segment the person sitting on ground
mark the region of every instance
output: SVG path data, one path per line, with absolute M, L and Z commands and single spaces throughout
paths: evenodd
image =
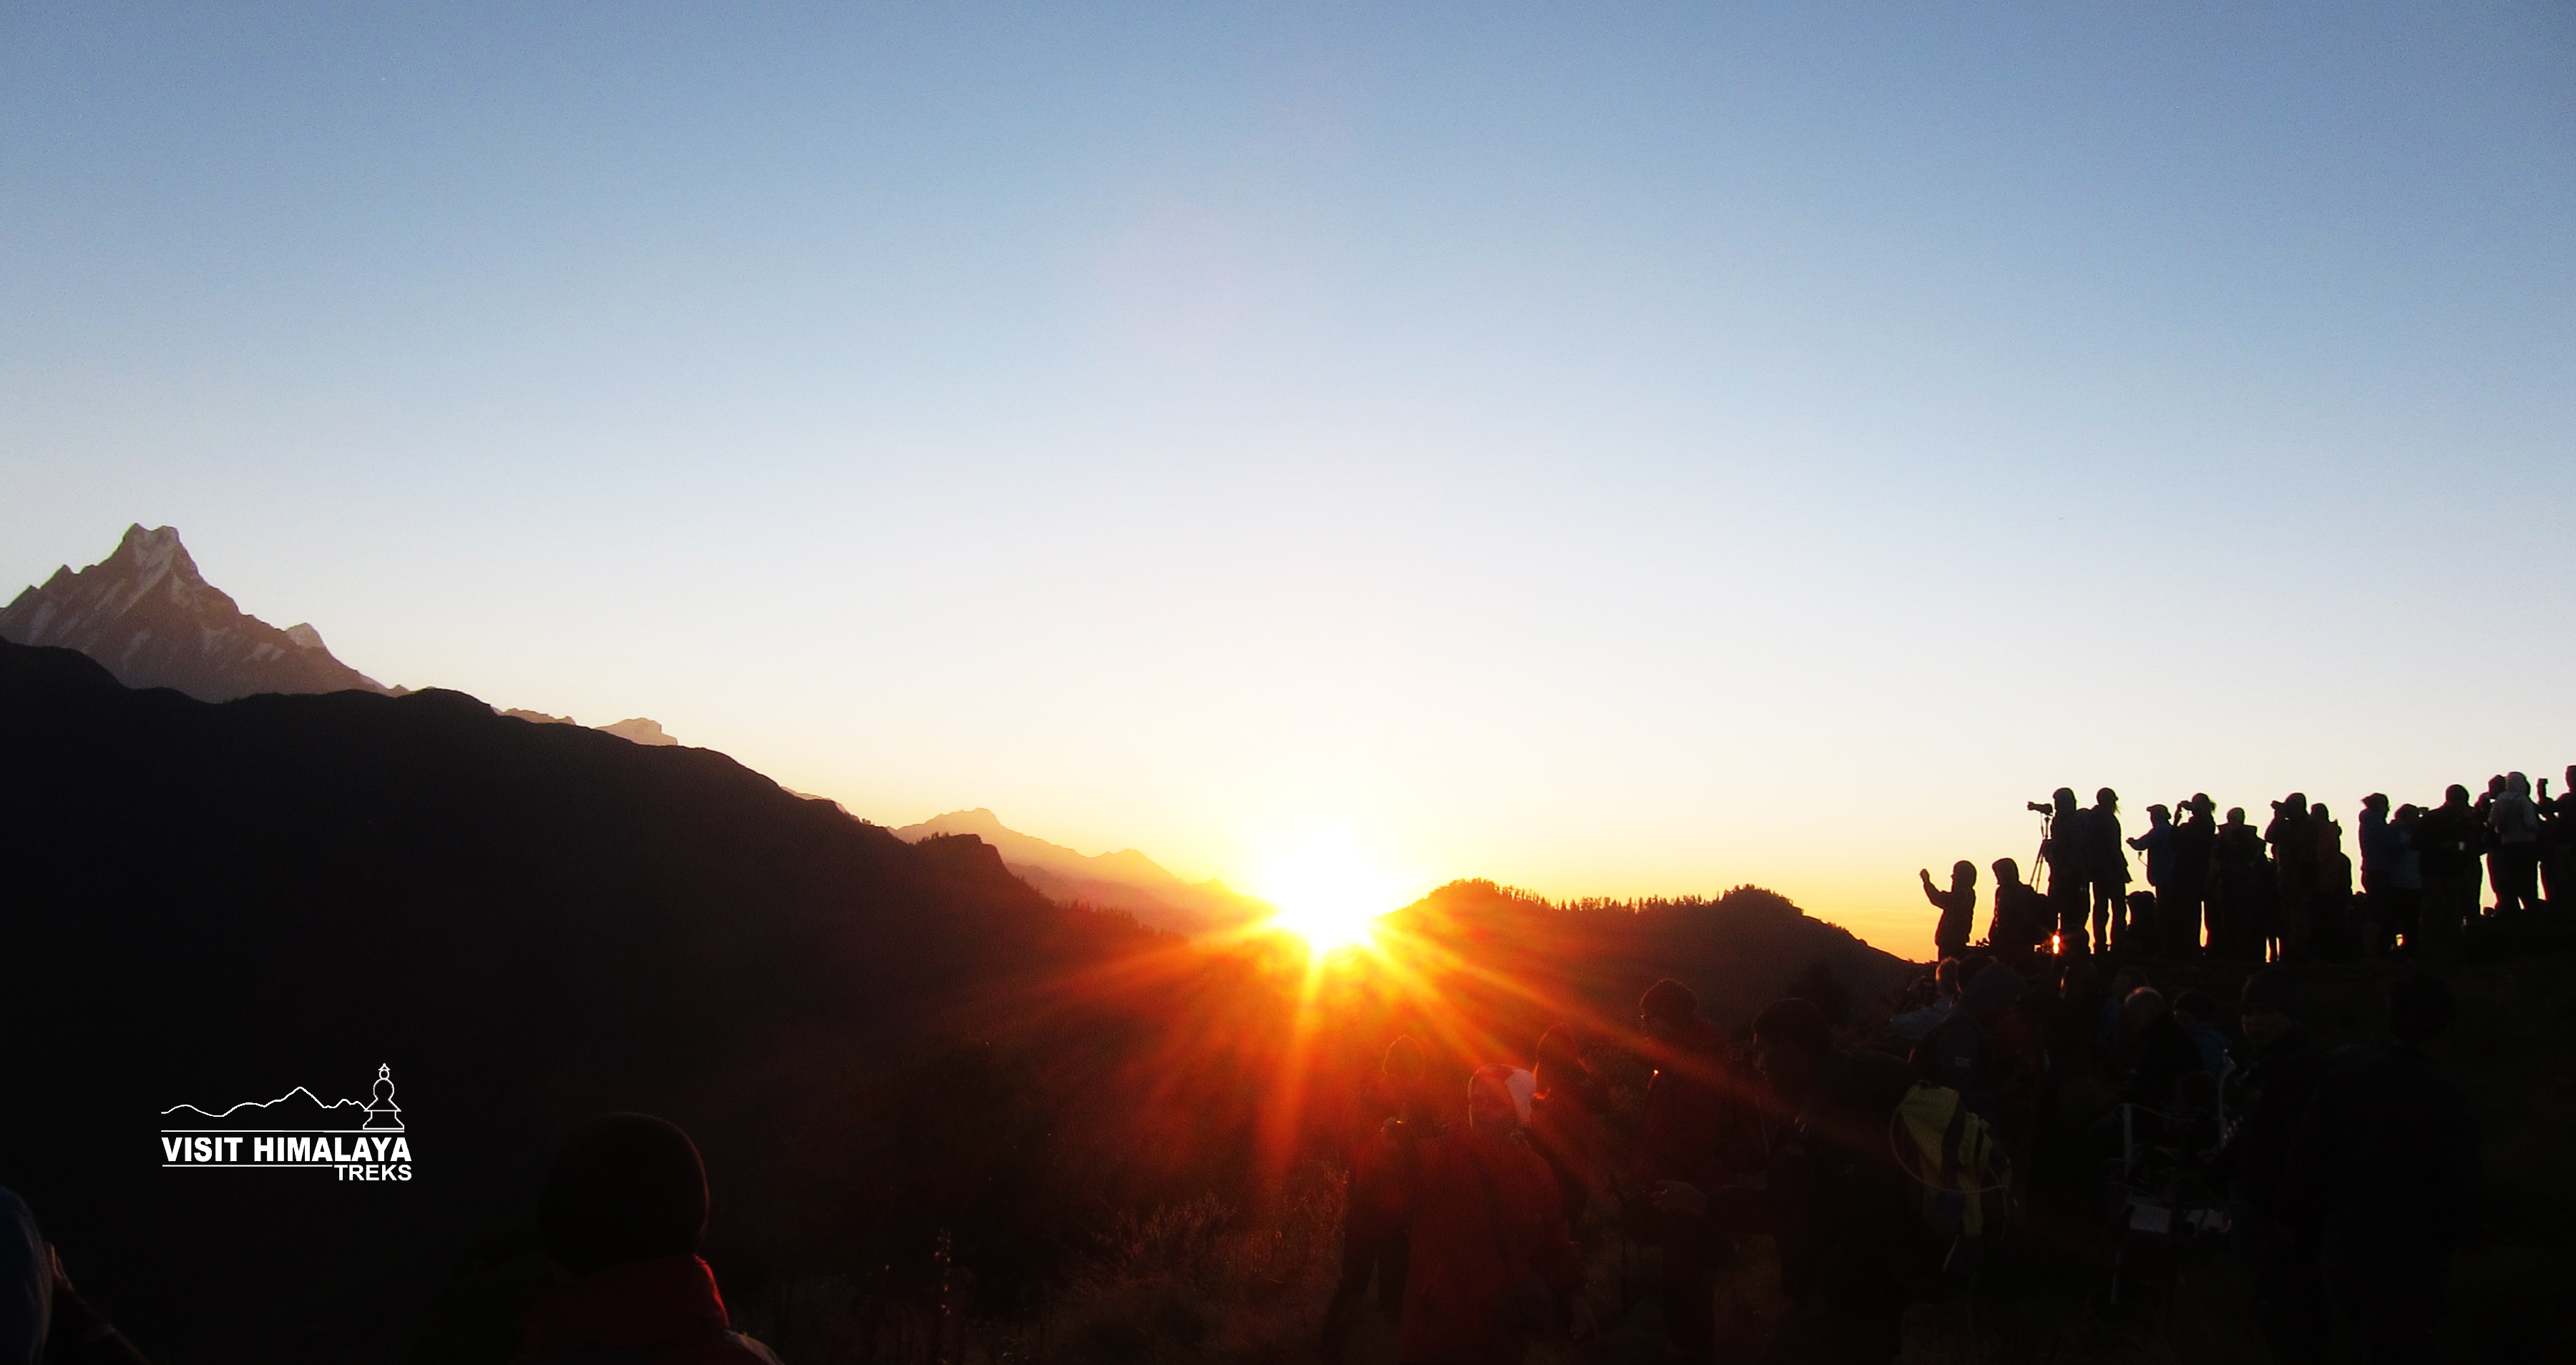
M 2173 1015 L 2176 1023 L 2195 1047 L 2203 1070 L 2213 1077 L 2223 1076 L 2229 1067 L 2226 1036 L 2216 1027 L 2215 1002 L 2206 992 L 2194 989 L 2185 991 L 2173 1001 Z
M 1976 903 L 1977 870 L 1973 862 L 1962 860 L 1954 863 L 1947 891 L 1936 888 L 1927 869 L 1919 869 L 1919 876 L 1926 899 L 1940 911 L 1935 928 L 1936 956 L 1944 959 L 1962 957 L 1969 942 Z
M 579 1124 L 560 1145 L 539 1197 L 537 1224 L 548 1253 L 576 1278 L 548 1294 L 527 1316 L 525 1354 L 540 1365 L 614 1359 L 661 1365 L 779 1365 L 764 1345 L 732 1329 L 713 1274 L 697 1253 L 709 1212 L 708 1184 L 698 1150 L 683 1131 L 666 1120 L 638 1113 L 610 1113 Z
M 15 1192 L 0 1187 L 0 1365 L 144 1365 L 144 1358 L 128 1339 L 73 1289 L 58 1252 L 43 1238 L 31 1210 Z
M 1578 1340 L 1590 1338 L 1596 1327 L 1583 1289 L 1584 1264 L 1566 1222 L 1555 1175 L 1523 1139 L 1508 1079 L 1511 1067 L 1487 1066 L 1470 1078 L 1467 1122 L 1408 1144 L 1400 1159 L 1399 1198 L 1409 1231 L 1411 1257 L 1397 1346 L 1399 1360 L 1509 1365 L 1522 1360 L 1529 1337 L 1563 1321 Z
M 1896 1015 L 1890 1021 L 1891 1029 L 1899 1038 L 1917 1040 L 1929 1034 L 1950 1016 L 1957 1003 L 1962 968 L 1959 960 L 1954 957 L 1941 960 L 1934 970 L 1932 998 L 1920 1006 Z
M 2037 1039 L 2013 1008 L 2028 985 L 2008 964 L 1990 962 L 1972 977 L 1957 1009 L 1914 1050 L 1912 1063 L 1923 1082 L 1958 1090 L 1966 1107 L 2003 1131 L 2009 1116 L 2016 1131 L 2035 1108 L 2040 1074 L 2040 1051 Z

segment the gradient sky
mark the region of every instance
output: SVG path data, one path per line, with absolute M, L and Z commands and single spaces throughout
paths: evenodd
M 604 722 L 635 714 L 889 824 L 983 804 L 1017 828 L 1089 850 L 1136 845 L 1182 873 L 1256 883 L 1266 852 L 1339 830 L 1410 888 L 1477 874 L 1557 895 L 1705 892 L 1752 880 L 1910 953 L 1929 935 L 1913 869 L 2031 851 L 2026 798 L 2114 784 L 2134 811 L 2199 790 L 2255 808 L 2295 787 L 2334 804 L 2576 762 L 2576 11 L 2564 5 L 2017 7 L 1274 6 L 134 5 L 0 7 L 0 584 L 103 558 L 127 522 L 177 525 L 211 579 L 272 623 L 306 621 L 373 676 Z

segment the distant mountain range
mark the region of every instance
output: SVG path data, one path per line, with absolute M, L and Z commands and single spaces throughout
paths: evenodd
M 339 661 L 308 622 L 281 629 L 242 611 L 233 598 L 206 581 L 173 527 L 146 528 L 131 524 L 111 556 L 78 572 L 62 565 L 43 585 L 27 587 L 0 614 L 0 639 L 14 644 L 74 648 L 104 666 L 121 683 L 132 688 L 168 687 L 202 701 L 219 702 L 258 694 L 310 694 L 355 691 L 401 696 L 410 689 L 386 686 Z M 596 728 L 642 745 L 677 745 L 656 721 L 639 717 Z M 575 724 L 570 718 L 514 709 L 503 714 L 539 723 Z
M 943 814 L 893 832 L 908 843 L 936 835 L 972 834 L 999 851 L 1006 866 L 1055 901 L 1124 910 L 1149 927 L 1194 936 L 1242 926 L 1271 914 L 1268 904 L 1232 891 L 1219 881 L 1187 882 L 1133 848 L 1090 855 L 1007 828 L 990 809 L 978 808 Z
M 255 1123 L 282 1131 L 320 1129 L 336 1124 L 353 1127 L 365 1122 L 369 1111 L 358 1100 L 346 1099 L 325 1103 L 304 1086 L 297 1086 L 285 1095 L 268 1102 L 240 1102 L 218 1112 L 185 1103 L 161 1111 L 166 1124 L 197 1119 L 207 1121 L 230 1119 L 244 1125 Z

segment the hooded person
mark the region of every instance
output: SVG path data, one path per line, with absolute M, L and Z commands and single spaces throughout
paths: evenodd
M 1991 864 L 1996 880 L 1987 944 L 1999 954 L 2023 956 L 2047 943 L 2054 930 L 2054 913 L 2045 897 L 2035 888 L 2023 882 L 2017 860 L 2008 857 Z
M 1585 1298 L 1582 1254 L 1570 1236 L 1555 1175 L 1522 1137 L 1508 1066 L 1487 1066 L 1470 1078 L 1467 1122 L 1403 1144 L 1399 1154 L 1398 1196 L 1412 1248 L 1397 1343 L 1398 1359 L 1452 1365 L 1518 1365 L 1532 1336 L 1568 1322 L 1578 1339 L 1589 1337 L 1595 1326 Z
M 711 1269 L 697 1254 L 709 1210 L 708 1185 L 699 1153 L 684 1131 L 665 1120 L 640 1113 L 611 1113 L 576 1125 L 559 1146 L 538 1200 L 538 1228 L 548 1252 L 576 1278 L 544 1297 L 526 1318 L 523 1351 L 539 1365 L 613 1359 L 638 1365 L 779 1365 L 766 1346 L 732 1329 Z
M 1934 933 L 1936 952 L 1934 961 L 1962 957 L 1970 940 L 1976 903 L 1977 868 L 1972 861 L 1961 860 L 1954 863 L 1947 890 L 1936 887 L 1927 868 L 1918 870 L 1925 897 L 1939 912 Z

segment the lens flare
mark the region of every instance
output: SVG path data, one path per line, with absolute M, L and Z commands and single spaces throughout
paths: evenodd
M 1397 881 L 1361 857 L 1347 832 L 1316 839 L 1272 857 L 1257 884 L 1262 898 L 1277 908 L 1269 927 L 1299 936 L 1317 957 L 1370 943 L 1377 918 L 1406 900 Z

